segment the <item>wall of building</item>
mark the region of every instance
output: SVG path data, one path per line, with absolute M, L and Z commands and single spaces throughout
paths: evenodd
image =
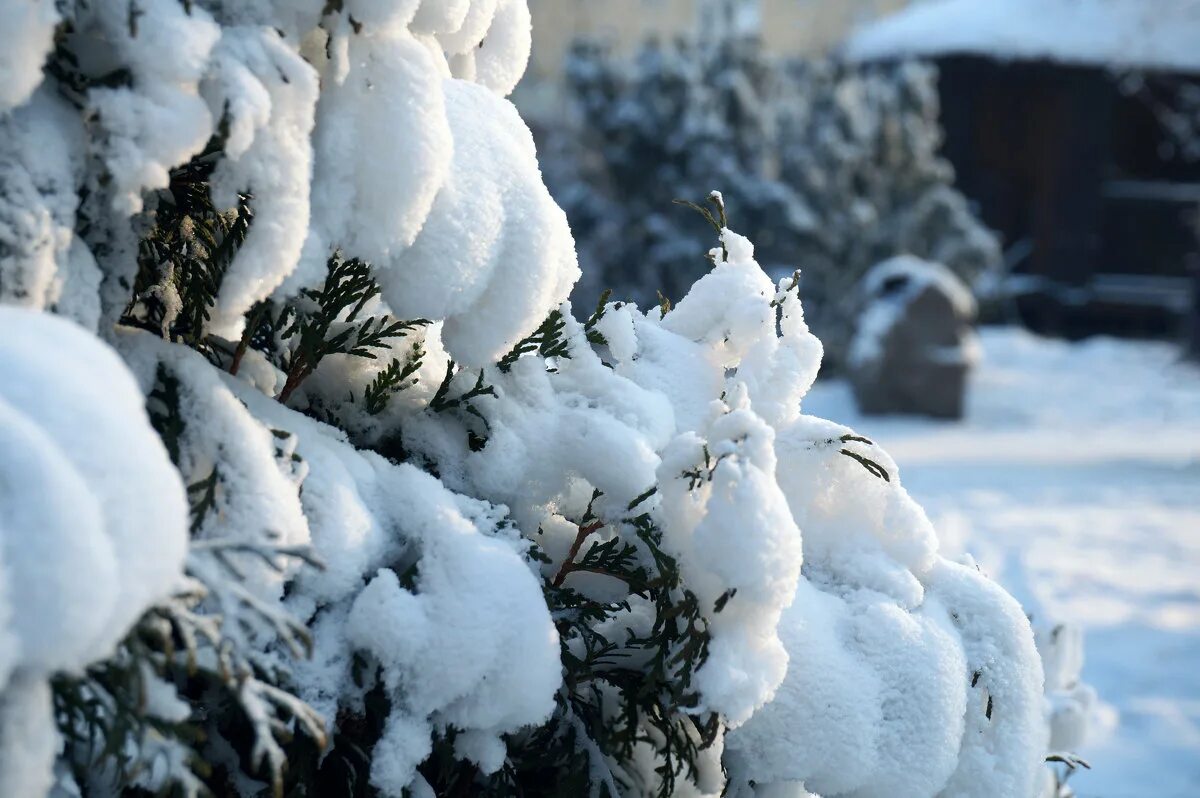
M 565 55 L 572 41 L 582 35 L 606 41 L 619 53 L 631 53 L 648 37 L 691 36 L 695 30 L 699 0 L 529 0 L 534 22 L 534 44 L 529 76 L 531 81 L 544 80 L 557 81 Z M 758 0 L 764 42 L 769 52 L 786 55 L 820 55 L 836 47 L 855 26 L 907 5 L 910 0 Z

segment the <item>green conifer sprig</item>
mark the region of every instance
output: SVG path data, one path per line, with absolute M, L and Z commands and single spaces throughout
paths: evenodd
M 285 306 L 275 324 L 283 340 L 293 342 L 292 350 L 283 357 L 282 368 L 287 378 L 278 400 L 285 404 L 305 380 L 312 375 L 325 357 L 336 353 L 376 360 L 375 350 L 386 349 L 391 341 L 430 323 L 428 319 L 398 320 L 386 315 L 358 320 L 368 302 L 381 292 L 368 264 L 358 259 L 346 259 L 336 252 L 329 260 L 326 278 L 322 288 L 303 290 L 303 300 Z
M 378 415 L 384 411 L 392 396 L 416 384 L 416 375 L 422 365 L 425 354 L 421 341 L 417 341 L 413 345 L 403 364 L 398 358 L 394 358 L 386 369 L 380 372 L 364 391 L 363 404 L 369 414 Z
M 570 357 L 568 341 L 564 338 L 565 322 L 562 309 L 554 309 L 534 332 L 517 343 L 511 351 L 502 358 L 497 365 L 502 372 L 508 372 L 522 356 L 536 352 L 543 358 Z
M 154 227 L 139 241 L 138 266 L 133 298 L 122 315 L 122 323 L 147 329 L 171 340 L 183 342 L 215 361 L 217 357 L 207 336 L 206 327 L 226 272 L 246 237 L 253 222 L 252 198 L 247 194 L 239 194 L 234 209 L 221 211 L 212 202 L 209 185 L 212 173 L 220 159 L 220 138 L 214 138 L 204 152 L 171 172 L 168 189 L 158 192 Z
M 601 295 L 594 311 L 584 324 L 584 328 L 588 342 L 595 345 L 604 346 L 608 343 L 604 336 L 595 328 L 606 315 L 608 302 L 613 292 L 607 288 Z

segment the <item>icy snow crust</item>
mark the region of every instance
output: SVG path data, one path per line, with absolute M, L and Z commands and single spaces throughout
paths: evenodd
M 1200 3 L 1195 0 L 953 0 L 934 0 L 907 8 L 868 26 L 851 37 L 844 50 L 849 58 L 858 61 L 957 54 L 976 54 L 1005 59 L 1046 59 L 1065 63 L 1200 72 Z
M 23 27 L 30 53 L 0 55 L 0 299 L 0 344 L 0 795 L 40 796 L 49 788 L 56 745 L 46 675 L 78 670 L 106 654 L 142 613 L 190 575 L 213 574 L 221 550 L 309 546 L 325 568 L 246 566 L 244 584 L 204 579 L 234 641 L 267 669 L 291 667 L 298 694 L 331 724 L 342 708 L 359 709 L 373 684 L 354 678 L 355 656 L 375 662 L 392 709 L 372 762 L 371 782 L 389 798 L 431 793 L 417 771 L 438 731 L 457 729 L 456 752 L 490 774 L 505 763 L 505 735 L 547 719 L 562 681 L 559 643 L 541 588 L 563 565 L 589 496 L 598 490 L 597 516 L 613 520 L 641 499 L 704 612 L 712 644 L 696 678 L 701 710 L 719 713 L 728 732 L 702 763 L 702 793 L 721 795 L 723 750 L 734 796 L 1032 796 L 1048 741 L 1040 659 L 1021 607 L 976 570 L 941 559 L 930 521 L 902 488 L 896 463 L 850 430 L 800 413 L 823 357 L 791 281 L 771 284 L 747 240 L 725 229 L 712 269 L 670 313 L 610 302 L 591 337 L 563 302 L 579 274 L 569 228 L 542 183 L 530 134 L 505 98 L 529 59 L 529 13 L 524 0 L 345 0 L 345 12 L 320 28 L 323 0 L 198 3 L 189 12 L 173 0 L 141 0 L 136 32 L 121 4 L 94 3 L 76 10 L 75 34 L 95 43 L 98 59 L 127 66 L 130 83 L 89 90 L 77 109 L 37 82 L 54 20 L 53 4 L 0 0 L 0 18 Z M 377 417 L 347 404 L 387 362 L 329 356 L 292 404 L 338 409 L 351 437 L 275 401 L 281 374 L 253 350 L 234 378 L 189 348 L 111 324 L 122 313 L 136 269 L 137 213 L 153 208 L 172 168 L 199 154 L 219 124 L 226 133 L 212 188 L 219 204 L 252 194 L 256 221 L 225 277 L 208 332 L 236 338 L 250 306 L 320 282 L 332 251 L 370 261 L 383 290 L 374 310 L 431 321 L 394 346 L 398 358 L 419 339 L 427 354 L 414 384 Z M 430 411 L 433 392 L 450 368 L 455 396 L 481 376 L 494 392 L 475 406 L 490 435 L 480 452 L 468 448 L 469 419 Z M 524 356 L 503 370 L 494 363 L 560 307 L 568 356 Z M 650 625 L 653 606 L 606 577 L 571 572 L 565 584 L 590 596 L 629 601 L 628 629 Z M 171 461 L 146 419 L 165 380 L 177 394 L 181 424 Z M 217 474 L 222 484 L 187 544 L 187 486 Z M 313 657 L 290 666 L 283 624 L 263 620 L 291 616 L 312 631 Z M 394 435 L 440 476 L 355 448 Z M 168 684 L 151 680 L 153 711 L 177 719 L 185 712 Z M 642 745 L 631 783 L 651 783 L 658 760 Z M 179 751 L 165 747 L 158 766 L 178 766 Z M 267 723 L 263 710 L 248 702 L 249 721 Z M 550 562 L 529 558 L 534 539 Z M 249 601 L 263 617 L 236 616 Z

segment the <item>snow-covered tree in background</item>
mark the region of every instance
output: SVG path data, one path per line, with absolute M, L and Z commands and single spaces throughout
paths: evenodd
M 721 185 L 769 271 L 800 270 L 811 321 L 835 364 L 842 363 L 857 308 L 850 301 L 856 283 L 871 266 L 902 253 L 941 263 L 970 283 L 1000 262 L 1000 244 L 973 214 L 966 199 L 953 186 L 953 169 L 938 153 L 942 137 L 934 68 L 914 63 L 854 67 L 831 61 L 802 61 L 783 65 L 768 59 L 752 36 L 725 36 L 699 46 L 648 44 L 632 69 L 593 44 L 579 43 L 568 62 L 568 82 L 576 117 L 566 131 L 547 125 L 552 157 L 547 172 L 551 188 L 568 213 L 579 244 L 584 274 L 581 291 L 608 287 L 645 301 L 659 290 L 676 297 L 698 276 L 695 221 L 671 206 L 672 199 L 695 196 L 706 186 Z
M 1049 733 L 1034 635 L 1016 602 L 974 568 L 942 559 L 929 521 L 901 486 L 897 467 L 872 441 L 800 411 L 823 352 L 805 322 L 796 280 L 770 281 L 714 196 L 706 213 L 720 237 L 708 270 L 672 309 L 603 300 L 578 320 L 566 298 L 579 274 L 568 222 L 541 182 L 531 136 L 507 99 L 529 56 L 530 18 L 523 0 L 134 0 L 106 3 L 0 0 L 9 47 L 0 54 L 0 756 L 0 795 L 577 796 L 758 795 L 1029 796 L 1041 781 Z
M 687 42 L 647 43 L 630 71 L 598 45 L 578 41 L 567 63 L 567 79 L 575 118 L 568 128 L 546 128 L 552 154 L 547 164 L 547 177 L 553 192 L 568 214 L 579 248 L 583 277 L 576 294 L 593 295 L 604 288 L 648 304 L 661 294 L 677 300 L 705 270 L 702 218 L 672 201 L 702 196 L 718 185 L 755 242 L 759 257 L 769 267 L 793 264 L 804 234 L 817 222 L 806 202 L 772 175 L 778 172 L 777 136 L 769 99 L 780 93 L 779 77 L 753 40 L 727 36 L 708 49 Z
M 797 100 L 780 104 L 781 180 L 804 197 L 820 220 L 798 254 L 810 306 L 820 317 L 813 320 L 840 360 L 856 309 L 847 303 L 856 284 L 871 267 L 897 255 L 911 255 L 942 265 L 969 284 L 1000 265 L 1000 242 L 974 215 L 966 198 L 953 187 L 953 167 L 938 154 L 942 139 L 936 68 L 916 62 L 848 66 L 827 60 L 788 64 L 786 84 Z

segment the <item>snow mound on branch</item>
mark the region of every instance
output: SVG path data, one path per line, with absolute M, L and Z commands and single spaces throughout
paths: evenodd
M 710 636 L 708 659 L 696 674 L 700 709 L 721 712 L 728 729 L 726 759 L 733 777 L 782 791 L 799 782 L 822 795 L 980 796 L 1032 794 L 1048 744 L 1042 709 L 1041 666 L 1028 623 L 1015 602 L 980 574 L 940 558 L 934 529 L 900 484 L 897 465 L 875 445 L 841 426 L 801 415 L 801 400 L 814 381 L 822 348 L 808 330 L 793 280 L 773 286 L 756 263 L 750 242 L 725 230 L 714 267 L 672 311 L 642 313 L 634 306 L 611 302 L 594 329 L 604 340 L 598 351 L 587 343 L 582 325 L 563 314 L 567 356 L 554 358 L 550 371 L 540 358 L 522 358 L 507 372 L 489 369 L 483 374 L 496 393 L 477 408 L 487 421 L 488 439 L 480 452 L 469 453 L 420 421 L 405 429 L 406 442 L 433 456 L 443 477 L 473 494 L 512 504 L 514 519 L 537 537 L 551 561 L 543 573 L 558 573 L 580 528 L 562 515 L 578 515 L 594 488 L 604 495 L 592 507 L 600 518 L 609 517 L 651 484 L 659 490 L 644 506 L 664 524 L 663 546 L 678 562 L 686 585 L 696 596 Z M 565 584 L 611 598 L 611 583 L 572 573 Z
M 542 184 L 532 137 L 512 105 L 486 89 L 450 79 L 444 83 L 447 110 L 454 141 L 451 169 L 414 244 L 380 273 L 385 299 L 400 316 L 445 319 L 443 341 L 457 360 L 473 367 L 493 363 L 511 349 L 529 330 L 531 319 L 539 320 L 566 297 L 579 273 L 567 220 Z M 430 263 L 438 262 L 437 279 L 431 279 Z
M 77 185 L 81 177 L 84 145 L 82 124 L 69 107 L 51 91 L 42 89 L 26 104 L 0 118 L 0 300 L 35 309 L 53 309 L 95 330 L 101 310 L 97 292 L 101 277 L 89 250 L 76 236 Z
M 474 80 L 502 96 L 507 96 L 515 89 L 527 67 L 532 45 L 532 21 L 526 0 L 500 0 L 491 27 L 478 48 L 467 53 L 474 59 Z
M 566 297 L 579 274 L 568 223 L 543 185 L 531 135 L 512 105 L 495 94 L 509 94 L 526 67 L 530 44 L 529 13 L 524 0 L 507 0 L 497 3 L 403 5 L 380 17 L 378 29 L 333 34 L 331 50 L 346 52 L 328 62 L 315 133 L 316 162 L 313 187 L 314 225 L 299 274 L 310 280 L 334 249 L 375 265 L 391 308 L 401 315 L 446 321 L 444 343 L 458 361 L 476 367 L 495 361 Z M 450 51 L 473 39 L 467 80 L 449 79 L 449 66 L 423 36 L 405 28 L 415 10 L 419 29 L 448 29 L 456 21 L 462 25 L 445 46 Z
M 221 123 L 223 155 L 212 178 L 213 204 L 226 210 L 247 194 L 255 218 L 226 273 L 207 331 L 234 340 L 242 333 L 244 312 L 266 298 L 286 299 L 323 279 L 327 258 L 336 250 L 374 265 L 396 309 L 446 322 L 445 344 L 458 361 L 480 367 L 502 354 L 564 300 L 579 274 L 568 223 L 542 183 L 531 134 L 505 99 L 525 71 L 532 39 L 526 0 L 409 0 L 400 4 L 357 0 L 325 30 L 308 31 L 319 15 L 307 7 L 290 9 L 280 29 L 261 24 L 279 13 L 261 5 L 185 9 L 172 0 L 148 0 L 131 16 L 123 7 L 94 4 L 76 10 L 75 35 L 129 73 L 128 82 L 90 87 L 82 101 L 95 134 L 85 144 L 81 119 L 49 92 L 22 106 L 42 73 L 12 76 L 13 119 L 0 117 L 6 136 L 0 144 L 0 241 L 4 241 L 0 295 L 36 308 L 55 308 L 93 327 L 101 315 L 95 288 L 101 277 L 86 246 L 74 237 L 77 188 L 94 177 L 102 184 L 103 208 L 88 211 L 123 218 L 142 210 L 147 192 L 168 187 L 169 171 L 200 152 Z M 106 319 L 120 314 L 137 268 L 128 229 L 105 244 Z M 53 26 L 53 5 L 31 4 L 18 23 Z M 451 78 L 450 56 L 461 69 Z
M 188 11 L 174 0 L 147 0 L 138 4 L 139 15 L 131 15 L 125 5 L 100 3 L 85 6 L 76 24 L 84 34 L 110 48 L 116 61 L 130 69 L 130 86 L 91 88 L 88 93 L 88 110 L 103 131 L 98 154 L 112 183 L 109 189 L 113 211 L 127 215 L 142 210 L 144 190 L 167 188 L 170 169 L 200 152 L 213 131 L 213 118 L 199 92 L 199 84 L 221 32 L 208 13 L 198 7 Z M 171 58 L 163 58 L 163 52 L 171 52 Z
M 312 153 L 310 138 L 318 95 L 317 74 L 276 32 L 263 28 L 248 27 L 225 29 L 214 51 L 202 89 L 214 119 L 224 115 L 229 128 L 224 157 L 211 180 L 214 204 L 220 209 L 234 208 L 240 191 L 254 195 L 254 221 L 224 277 L 210 329 L 229 338 L 238 338 L 244 323 L 242 316 L 256 303 L 268 297 L 297 265 L 309 224 Z
M 502 523 L 503 509 L 455 495 L 433 478 L 409 465 L 395 466 L 377 455 L 356 451 L 333 430 L 283 408 L 257 392 L 233 385 L 255 415 L 298 436 L 296 452 L 308 465 L 303 498 L 316 555 L 329 564 L 328 573 L 341 575 L 337 585 L 324 573 L 302 578 L 288 603 L 302 615 L 312 614 L 316 649 L 313 662 L 300 666 L 302 695 L 317 707 L 329 706 L 329 699 L 353 691 L 351 651 L 367 652 L 380 667 L 395 704 L 384 739 L 402 738 L 410 743 L 378 760 L 371 778 L 390 795 L 399 795 L 428 751 L 433 730 L 452 725 L 504 749 L 500 736 L 546 719 L 561 681 L 558 640 L 538 583 L 522 557 L 528 545 Z M 410 563 L 417 563 L 414 584 L 402 587 L 396 574 Z
M 284 545 L 308 544 L 324 568 L 288 572 L 291 586 L 285 599 L 280 578 L 264 570 L 249 579 L 262 601 L 301 620 L 313 630 L 314 658 L 294 666 L 301 697 L 332 721 L 340 707 L 359 704 L 365 691 L 352 676 L 356 653 L 379 667 L 393 707 L 371 778 L 388 795 L 400 795 L 429 751 L 434 730 L 451 726 L 473 735 L 479 752 L 500 751 L 499 761 L 480 752 L 480 766 L 500 767 L 505 749 L 500 736 L 546 719 L 561 681 L 558 640 L 538 583 L 523 557 L 527 546 L 503 521 L 503 509 L 451 493 L 439 481 L 409 465 L 395 465 L 374 454 L 355 450 L 339 431 L 287 409 L 237 379 L 216 373 L 200 355 L 139 333 L 123 337 L 121 347 L 148 392 L 164 372 L 177 381 L 186 427 L 201 430 L 181 440 L 181 468 L 196 481 L 219 467 L 224 487 L 219 493 L 220 529 L 234 529 L 247 545 L 271 540 Z M 270 651 L 282 641 L 265 625 L 251 643 Z M 289 440 L 282 461 L 297 464 L 293 477 L 281 471 L 273 441 Z M 402 584 L 398 575 L 412 566 L 416 576 Z M 189 567 L 204 567 L 193 555 Z M 253 557 L 238 567 L 253 566 Z
M 736 766 L 764 781 L 798 781 L 827 798 L 852 795 L 955 796 L 1031 795 L 1047 748 L 1041 693 L 1041 665 L 1026 618 L 1016 602 L 979 573 L 939 558 L 933 526 L 901 486 L 895 464 L 875 446 L 830 422 L 804 416 L 779 433 L 780 483 L 804 536 L 805 572 L 796 599 L 784 616 L 781 630 L 793 660 L 777 698 L 727 739 Z
M 187 504 L 184 488 L 147 416 L 137 384 L 116 354 L 92 335 L 64 319 L 29 310 L 0 306 L 0 473 L 0 795 L 38 795 L 46 793 L 58 742 L 47 678 L 55 672 L 76 672 L 107 655 L 148 607 L 162 599 L 179 583 L 187 541 Z
M 980 796 L 1032 794 L 1047 744 L 1041 701 L 1041 665 L 1027 621 L 1016 602 L 979 574 L 941 559 L 930 522 L 901 486 L 897 467 L 882 450 L 843 427 L 801 415 L 800 403 L 815 377 L 822 350 L 806 327 L 793 285 L 772 286 L 754 261 L 750 242 L 726 230 L 714 269 L 664 318 L 659 312 L 610 320 L 602 329 L 615 340 L 616 370 L 672 399 L 679 438 L 664 451 L 659 469 L 660 508 L 668 522 L 665 538 L 707 613 L 712 637 L 710 658 L 698 675 L 703 703 L 724 713 L 731 729 L 725 741 L 731 773 L 761 785 L 800 783 L 822 795 Z
M 1200 50 L 1195 46 L 1200 34 L 1200 18 L 1195 0 L 1045 0 L 936 0 L 910 7 L 869 26 L 854 35 L 845 47 L 849 58 L 860 61 L 969 53 L 1005 59 L 1045 59 L 1069 63 L 1200 72 Z
M 0 692 L 0 794 L 15 796 L 41 796 L 49 794 L 54 778 L 54 762 L 60 740 L 55 724 L 53 699 L 49 683 L 38 675 L 19 673 L 5 690 Z
M 0 116 L 27 100 L 43 79 L 42 66 L 53 45 L 53 37 L 58 18 L 54 0 L 18 0 L 0 5 L 0 30 L 4 30 L 9 40 L 0 55 Z
M 7 588 L 22 610 L 13 621 L 21 642 L 19 663 L 42 670 L 75 669 L 107 653 L 145 609 L 176 586 L 187 542 L 187 504 L 180 480 L 146 415 L 140 390 L 115 352 L 75 325 L 46 314 L 0 306 L 0 407 L 6 421 L 1 433 L 9 438 L 0 467 L 6 471 L 6 497 L 3 507 Z M 54 360 L 45 359 L 44 351 L 54 351 Z
M 1057 752 L 1077 752 L 1088 742 L 1089 728 L 1100 707 L 1100 700 L 1094 687 L 1082 681 L 1084 658 L 1084 641 L 1083 630 L 1073 625 L 1061 624 L 1035 629 L 1037 646 L 1043 662 L 1050 728 L 1050 750 Z
M 331 61 L 323 77 L 329 84 L 322 91 L 314 137 L 316 159 L 313 182 L 314 237 L 308 243 L 315 273 L 322 274 L 326 256 L 338 247 L 349 257 L 361 257 L 385 272 L 393 258 L 414 242 L 448 173 L 452 156 L 452 131 L 446 116 L 442 74 L 431 50 L 403 29 L 385 28 L 358 36 L 348 32 L 333 40 L 345 48 L 344 67 Z
M 776 632 L 783 609 L 792 601 L 802 562 L 801 537 L 775 478 L 774 431 L 750 409 L 744 390 L 730 408 L 713 420 L 704 439 L 693 433 L 679 436 L 664 453 L 658 474 L 663 508 L 668 517 L 663 543 L 679 560 L 685 579 L 704 607 L 713 608 L 708 615 L 712 640 L 708 658 L 696 676 L 704 704 L 722 713 L 731 727 L 739 726 L 772 697 L 787 671 L 789 655 Z M 694 468 L 709 457 L 715 460 L 704 485 L 697 486 Z

